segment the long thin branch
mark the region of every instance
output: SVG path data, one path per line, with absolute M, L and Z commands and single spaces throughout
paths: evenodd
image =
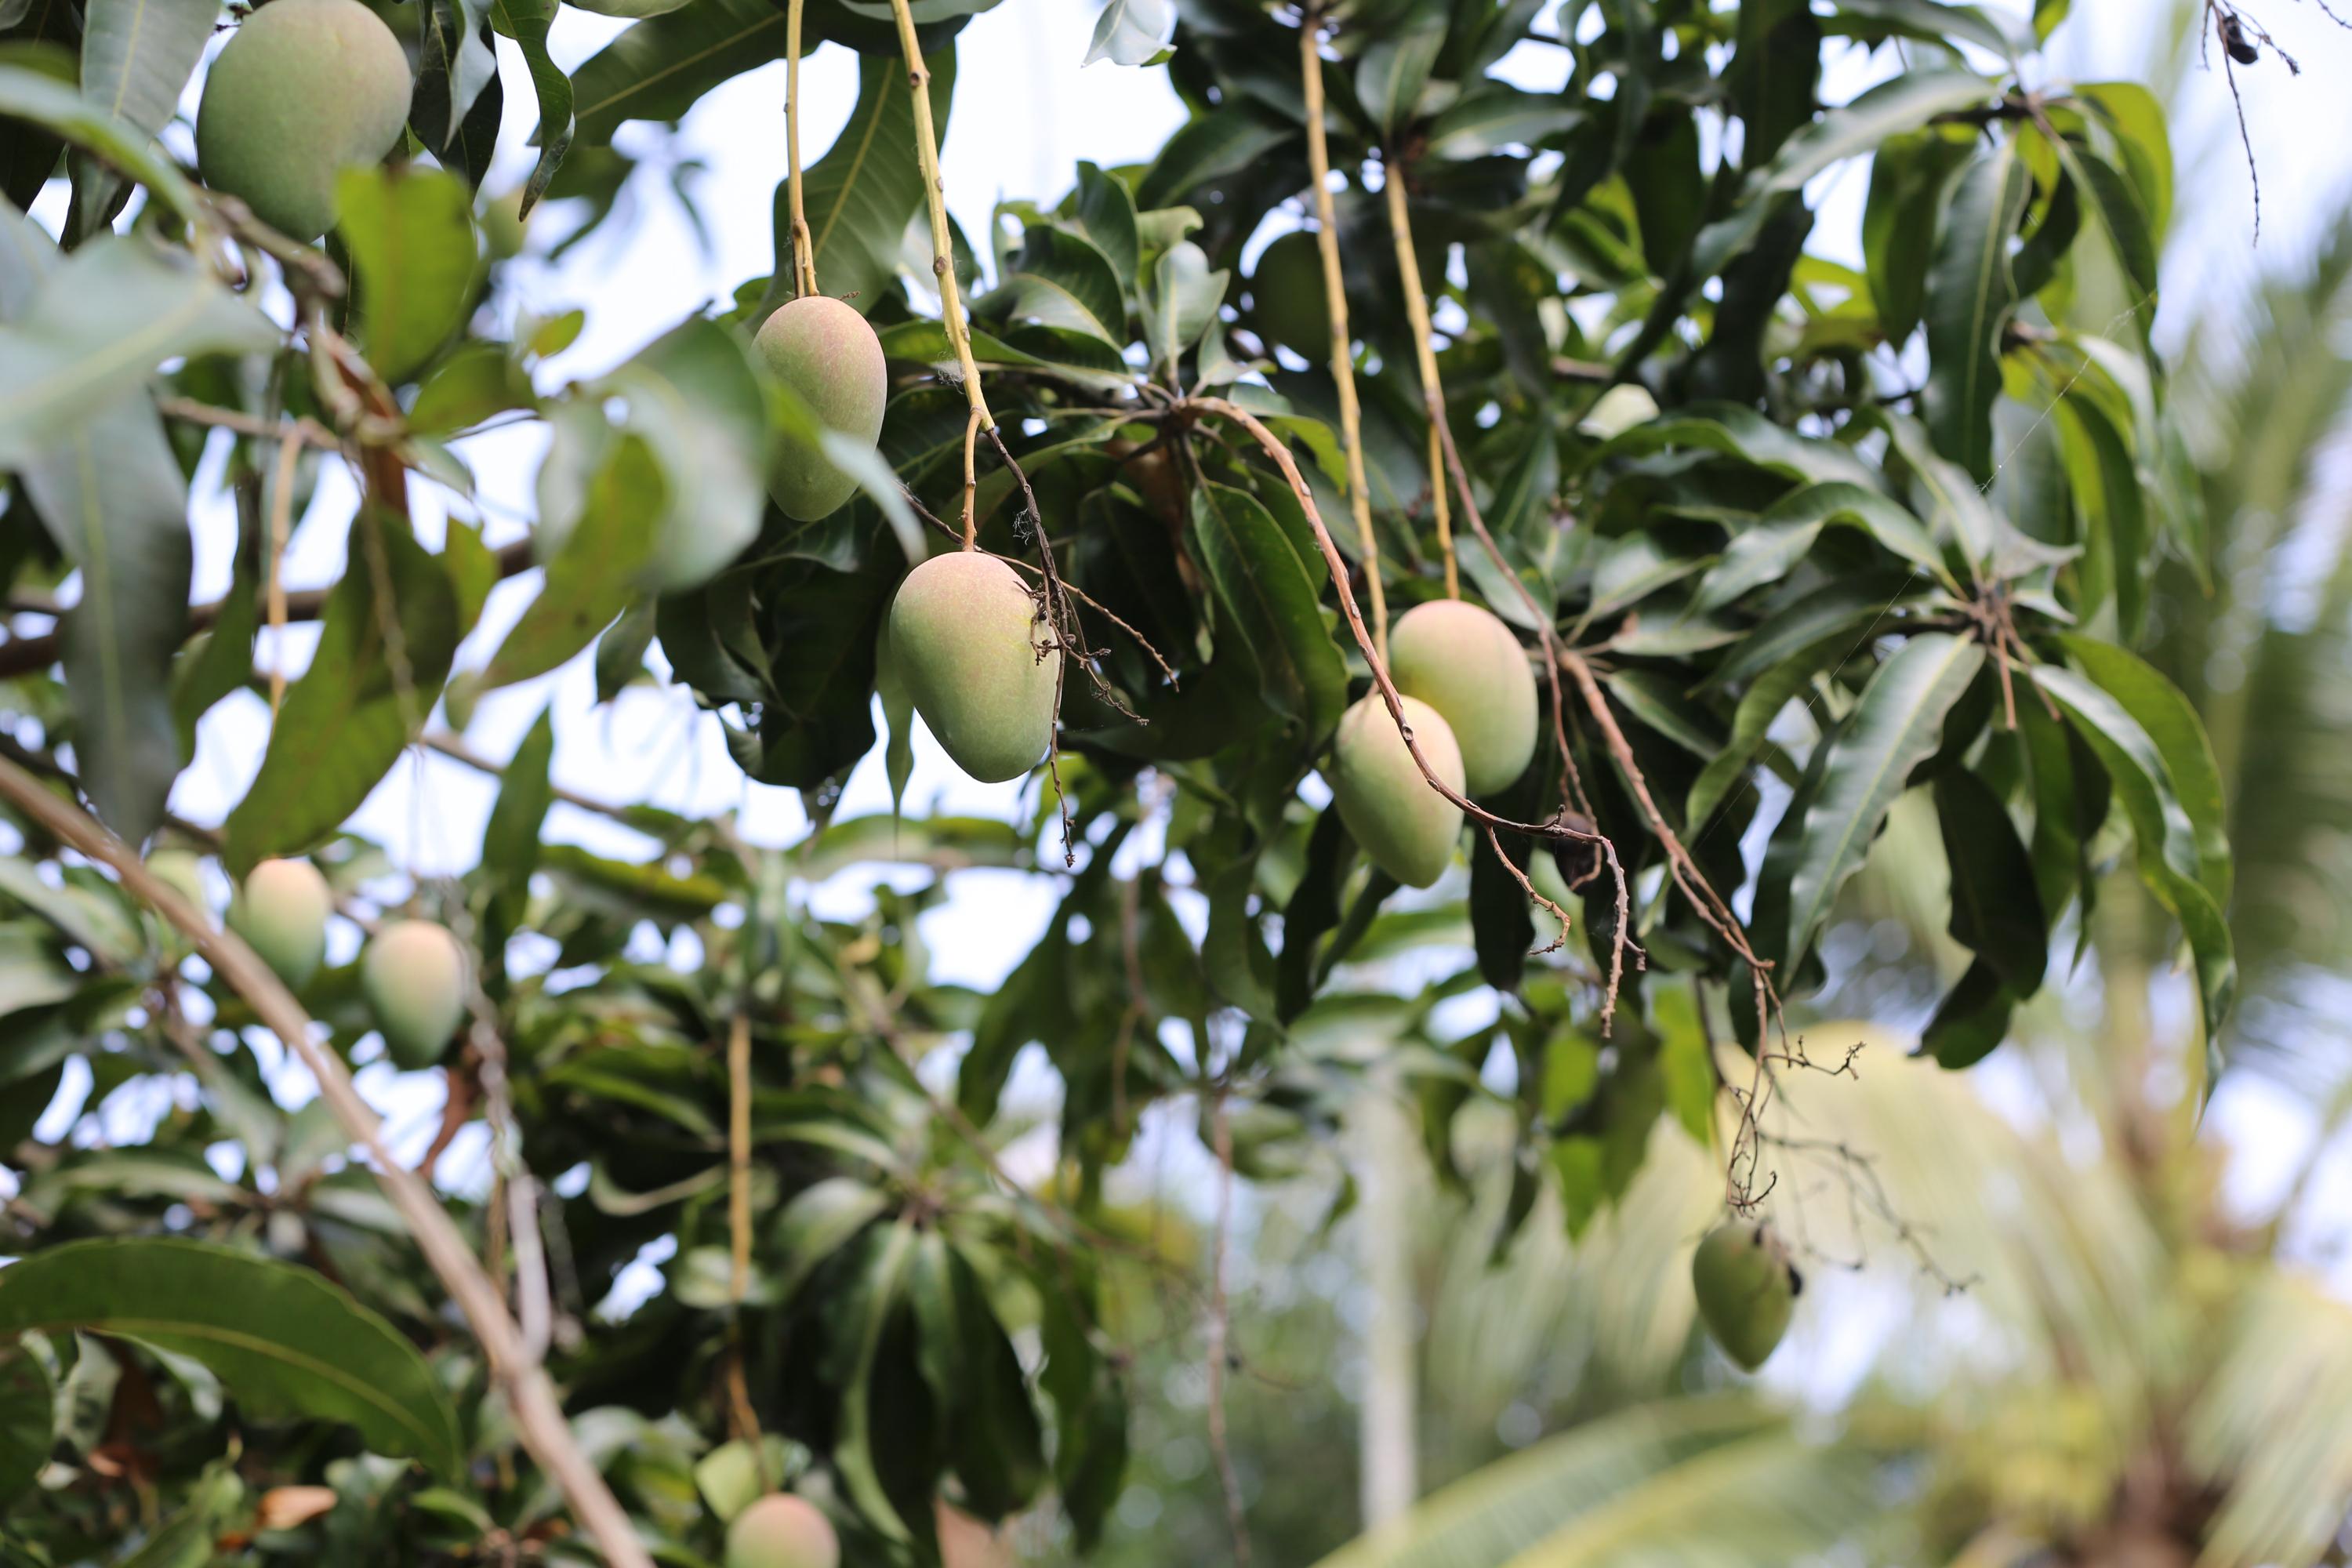
M 1308 155 L 1331 341 L 1329 368 L 1337 387 L 1349 477 L 1349 497 L 1359 536 L 1367 585 L 1372 606 L 1372 642 L 1380 656 L 1375 664 L 1386 663 L 1387 612 L 1376 536 L 1373 531 L 1349 329 L 1324 123 L 1324 98 L 1319 51 L 1321 7 L 1310 3 L 1301 18 L 1301 55 Z
M 62 627 L 50 632 L 0 643 L 0 680 L 44 670 L 63 657 L 65 637 Z M 321 619 L 332 589 L 329 587 L 287 593 L 285 616 L 289 623 Z M 529 541 L 520 541 L 501 547 L 494 552 L 501 580 L 529 571 L 535 563 Z M 227 601 L 222 600 L 191 605 L 186 626 L 190 635 L 209 629 L 217 620 Z M 268 612 L 266 595 L 257 592 L 259 607 Z
M 985 401 L 961 309 L 953 261 L 952 241 L 938 155 L 939 143 L 927 92 L 930 76 L 922 57 L 908 0 L 891 0 L 909 79 L 919 153 L 933 243 L 933 267 L 947 336 L 956 353 L 971 415 L 965 444 L 965 477 L 964 525 L 967 550 L 972 547 L 976 488 L 972 458 L 973 434 L 981 427 L 993 432 L 997 425 Z
M 499 1293 L 431 1190 L 394 1158 L 383 1138 L 378 1116 L 358 1094 L 341 1060 L 313 1039 L 310 1020 L 281 982 L 236 934 L 218 930 L 145 867 L 135 853 L 79 808 L 44 787 L 31 773 L 0 760 L 0 795 L 66 845 L 110 868 L 127 889 L 177 927 L 215 970 L 305 1065 L 345 1132 L 366 1151 L 377 1180 L 440 1281 L 466 1316 L 488 1362 L 493 1380 L 505 1394 L 521 1440 L 614 1568 L 652 1568 L 652 1559 L 604 1479 L 575 1441 L 546 1372 L 532 1359 Z
M 1430 426 L 1428 445 L 1433 509 L 1448 599 L 1459 599 L 1460 590 L 1444 469 L 1444 449 L 1447 440 L 1445 405 L 1433 341 L 1433 327 L 1411 233 L 1402 161 L 1392 157 L 1385 167 L 1384 194 Z

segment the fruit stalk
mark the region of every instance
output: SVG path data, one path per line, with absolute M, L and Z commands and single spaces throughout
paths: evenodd
M 974 442 L 979 430 L 995 431 L 996 423 L 986 404 L 962 312 L 953 263 L 952 241 L 938 156 L 938 142 L 928 94 L 929 74 L 923 61 L 908 0 L 891 0 L 908 73 L 919 160 L 933 241 L 933 270 L 940 295 L 945 329 L 957 358 L 971 414 L 964 446 L 963 549 L 976 549 Z
M 17 765 L 0 758 L 0 796 L 79 852 L 111 868 L 128 890 L 173 923 L 311 1073 L 341 1127 L 368 1154 L 374 1174 L 438 1279 L 465 1313 L 508 1400 L 520 1436 L 535 1460 L 561 1490 L 613 1568 L 653 1568 L 653 1563 L 619 1503 L 574 1439 L 544 1369 L 526 1354 L 521 1335 L 492 1282 L 430 1189 L 395 1159 L 383 1142 L 377 1113 L 359 1096 L 341 1058 L 320 1046 L 301 1006 L 247 944 L 232 932 L 218 931 L 106 828 Z
M 1330 370 L 1337 386 L 1349 474 L 1349 497 L 1357 528 L 1372 612 L 1372 645 L 1380 653 L 1375 668 L 1386 662 L 1387 613 L 1377 542 L 1372 525 L 1361 439 L 1360 411 L 1353 374 L 1351 345 L 1334 205 L 1329 188 L 1329 162 L 1324 125 L 1324 97 L 1319 53 L 1321 9 L 1310 5 L 1302 16 L 1300 37 L 1308 155 L 1331 334 Z
M 1402 160 L 1391 154 L 1384 166 L 1384 195 L 1429 420 L 1428 458 L 1433 514 L 1448 599 L 1460 599 L 1458 567 L 1454 549 L 1443 454 L 1447 439 L 1442 385 L 1433 349 L 1432 323 L 1411 235 Z
M 799 83 L 803 0 L 791 0 L 787 9 L 787 92 L 785 108 L 789 168 L 789 195 L 795 295 L 803 297 L 816 293 L 818 288 L 813 255 L 813 239 L 805 219 L 798 117 L 801 98 Z

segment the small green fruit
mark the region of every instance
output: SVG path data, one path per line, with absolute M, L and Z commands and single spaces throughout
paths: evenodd
M 1703 1239 L 1693 1257 L 1692 1274 L 1698 1308 L 1711 1335 L 1730 1359 L 1748 1371 L 1753 1372 L 1768 1359 L 1788 1328 L 1802 1282 L 1777 1236 L 1765 1225 L 1749 1221 L 1736 1221 L 1718 1226 Z
M 1036 603 L 1015 571 L 1000 559 L 976 552 L 957 552 L 932 557 L 911 571 L 898 589 L 886 630 L 898 679 L 936 738 L 959 766 L 979 782 L 992 783 L 1021 777 L 1045 756 L 1052 733 L 1060 664 L 1059 652 L 1050 652 L 1054 634 L 1038 616 Z
M 409 113 L 413 86 L 406 55 L 390 28 L 359 0 L 272 0 L 248 16 L 209 68 L 195 128 L 199 163 L 206 184 L 243 198 L 262 221 L 298 241 L 314 241 L 335 222 L 335 177 L 344 166 L 377 163 L 397 140 Z
M 1452 859 L 1463 820 L 1461 810 L 1430 785 L 1418 768 L 1381 695 L 1376 690 L 1350 707 L 1339 723 L 1329 782 L 1343 824 L 1372 863 L 1407 886 L 1424 889 L 1438 880 Z M 1428 704 L 1408 695 L 1402 700 L 1407 723 L 1433 773 L 1459 794 L 1464 786 L 1463 760 L 1454 735 L 1443 716 Z
M 149 854 L 144 860 L 147 869 L 184 899 L 198 914 L 209 916 L 210 912 L 201 874 L 200 857 L 186 850 L 159 849 Z
M 411 920 L 390 923 L 379 931 L 368 945 L 362 971 L 362 988 L 394 1062 L 404 1070 L 420 1070 L 438 1061 L 466 1015 L 466 965 L 457 942 L 446 928 L 430 921 Z
M 1538 694 L 1526 653 L 1504 623 L 1489 611 L 1469 603 L 1447 600 L 1419 605 L 1398 620 L 1391 631 L 1391 673 L 1401 692 L 1428 703 L 1446 719 L 1461 749 L 1468 795 L 1485 796 L 1507 787 L 1523 774 L 1533 757 L 1538 732 Z
M 1300 229 L 1276 237 L 1261 254 L 1250 279 L 1253 327 L 1271 343 L 1278 342 L 1311 363 L 1321 363 L 1329 358 L 1331 339 L 1328 298 L 1317 235 Z
M 327 919 L 332 910 L 332 896 L 325 878 L 308 860 L 273 859 L 257 864 L 229 904 L 227 927 L 240 936 L 290 990 L 299 991 L 317 971 L 325 955 Z
M 790 301 L 771 315 L 754 338 L 755 349 L 777 380 L 795 393 L 824 425 L 870 448 L 878 439 L 888 391 L 885 357 L 875 331 L 855 309 L 836 299 L 812 295 Z M 795 521 L 811 521 L 825 517 L 846 502 L 858 487 L 856 479 L 836 468 L 819 449 L 787 436 L 780 444 L 771 470 L 770 491 L 781 510 Z
M 727 1533 L 724 1568 L 838 1568 L 839 1541 L 826 1516 L 807 1500 L 790 1493 L 773 1493 L 757 1500 L 734 1518 Z

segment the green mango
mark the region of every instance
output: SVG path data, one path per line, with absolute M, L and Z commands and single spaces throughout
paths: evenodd
M 1344 826 L 1370 860 L 1407 886 L 1424 889 L 1438 880 L 1453 858 L 1463 820 L 1462 810 L 1431 786 L 1413 760 L 1381 696 L 1376 690 L 1350 707 L 1339 722 L 1328 781 Z M 1406 721 L 1434 773 L 1458 793 L 1464 793 L 1464 761 L 1453 732 L 1444 717 L 1428 704 L 1408 695 L 1402 700 Z
M 898 679 L 941 746 L 963 771 L 984 784 L 1023 777 L 1044 758 L 1052 734 L 1062 660 L 1026 584 L 1005 561 L 977 552 L 955 552 L 929 558 L 908 574 L 897 591 L 885 631 Z
M 1462 752 L 1467 795 L 1486 796 L 1508 787 L 1521 777 L 1534 756 L 1538 732 L 1538 692 L 1526 651 L 1504 623 L 1488 610 L 1463 601 L 1444 600 L 1416 605 L 1394 624 L 1390 634 L 1391 675 L 1402 693 L 1427 702 L 1445 719 Z
M 1760 1366 L 1781 1340 L 1791 1320 L 1795 1299 L 1801 1289 L 1801 1277 L 1790 1264 L 1785 1248 L 1770 1226 L 1756 1221 L 1736 1220 L 1713 1229 L 1699 1244 L 1692 1262 L 1693 1281 L 1700 1314 L 1713 1338 L 1731 1360 L 1750 1373 Z

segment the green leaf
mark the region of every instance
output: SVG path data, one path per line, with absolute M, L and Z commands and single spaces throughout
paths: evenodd
M 1651 995 L 1652 1023 L 1658 1035 L 1658 1062 L 1668 1108 L 1701 1147 L 1711 1147 L 1715 1134 L 1714 1113 L 1717 1090 L 1717 1075 L 1695 991 L 1681 985 L 1668 985 L 1656 988 Z
M 1932 128 L 1887 139 L 1874 156 L 1863 231 L 1865 268 L 1872 299 L 1886 342 L 1899 347 L 1907 342 L 1920 321 L 1928 270 L 1953 175 L 1971 159 L 1976 139 L 1956 142 Z
M 1951 877 L 1950 935 L 1988 964 L 2016 998 L 2029 997 L 2039 989 L 2048 964 L 2048 931 L 2032 859 L 2004 805 L 1978 773 L 1963 766 L 1946 767 L 1934 780 L 1933 795 Z
M 2061 634 L 2060 640 L 2081 671 L 2125 709 L 2145 731 L 2161 758 L 2172 794 L 2187 816 L 2193 833 L 2198 878 L 2218 904 L 2226 907 L 2231 895 L 2231 861 L 2227 833 L 2228 810 L 2217 759 L 2199 714 L 2186 695 L 2158 669 L 2125 647 L 2076 634 Z
M 1927 284 L 1926 303 L 1929 367 L 1921 402 L 1925 422 L 1938 451 L 1968 470 L 1980 484 L 1990 479 L 1994 471 L 1991 408 L 2001 389 L 2000 335 L 2017 300 L 2008 250 L 2031 194 L 2031 180 L 2013 143 L 2005 142 L 1970 168 L 1952 199 Z
M 380 166 L 346 169 L 337 179 L 339 226 L 357 271 L 359 334 L 370 364 L 394 386 L 410 380 L 462 326 L 469 314 L 483 266 L 467 186 L 446 171 Z
M 1815 175 L 1845 158 L 1867 153 L 1890 137 L 1918 129 L 1937 115 L 1978 106 L 1993 94 L 1993 83 L 1967 72 L 1933 71 L 1907 73 L 1880 83 L 1789 137 L 1769 164 L 1750 174 L 1743 184 L 1737 206 L 1727 216 L 1703 229 L 1694 246 L 1693 282 L 1710 278 L 1757 237 L 1774 209 L 1776 197 L 1801 191 Z
M 885 1328 L 904 1292 L 918 1238 L 914 1225 L 903 1218 L 866 1234 L 847 1289 L 828 1304 L 828 1319 L 835 1325 L 836 1352 L 846 1351 L 846 1376 L 840 1381 L 840 1405 L 833 1451 L 835 1466 L 852 1501 L 877 1532 L 898 1542 L 910 1540 L 909 1532 L 884 1490 L 872 1445 L 875 1421 L 872 1395 L 877 1360 Z
M 1807 438 L 1770 421 L 1753 409 L 1731 404 L 1702 403 L 1685 405 L 1664 416 L 1625 431 L 1585 454 L 1581 460 L 1588 468 L 1609 458 L 1643 456 L 1676 447 L 1717 451 L 1793 480 L 1807 482 L 1843 480 L 1872 489 L 1881 482 L 1874 471 L 1842 443 Z
M 2006 32 L 1993 14 L 1979 7 L 1945 5 L 1934 0 L 1837 0 L 1837 9 L 1843 14 L 1884 23 L 1901 35 L 1928 41 L 1960 40 L 2013 61 L 2030 47 L 2028 41 Z
M 823 1178 L 796 1194 L 777 1218 L 772 1233 L 773 1249 L 782 1261 L 776 1286 L 778 1300 L 789 1302 L 817 1268 L 889 1208 L 885 1194 L 849 1176 Z
M 2127 709 L 2098 685 L 2071 671 L 2041 665 L 2032 671 L 2036 684 L 2058 701 L 2106 772 L 2131 821 L 2141 877 L 2161 903 L 2179 920 L 2195 960 L 2209 1047 L 2217 1039 L 2234 997 L 2236 971 L 2231 937 L 2220 904 L 2201 881 L 2197 831 L 2178 795 L 2163 752 Z
M 1735 712 L 1731 736 L 1691 785 L 1685 806 L 1685 820 L 1695 825 L 1706 823 L 1744 773 L 1758 751 L 1765 745 L 1768 730 L 1789 701 L 1809 690 L 1814 675 L 1833 658 L 1849 650 L 1842 632 L 1792 654 L 1759 676 L 1742 696 Z
M 13 1345 L 0 1353 L 0 1506 L 6 1506 L 30 1488 L 51 1453 L 54 1389 L 48 1372 L 39 1359 Z
M 1890 805 L 1905 788 L 1911 771 L 1937 750 L 1945 717 L 1982 664 L 1983 651 L 1976 643 L 1937 632 L 1912 637 L 1876 671 L 1841 734 L 1832 742 L 1818 790 L 1800 825 L 1797 851 L 1786 884 L 1786 921 L 1777 951 L 1762 954 L 1779 960 L 1784 978 L 1807 950 L 1846 880 L 1861 867 Z M 1762 924 L 1769 887 L 1758 896 L 1759 922 Z
M 1227 270 L 1210 271 L 1204 253 L 1188 239 L 1171 247 L 1159 258 L 1144 309 L 1147 342 L 1155 363 L 1173 369 L 1183 352 L 1193 344 L 1214 321 L 1228 289 L 1231 275 Z
M 1641 669 L 1620 669 L 1603 678 L 1612 695 L 1642 724 L 1701 759 L 1716 758 L 1726 743 L 1717 718 L 1684 695 L 1681 682 L 1659 671 Z
M 486 825 L 480 858 L 482 866 L 510 890 L 524 891 L 539 863 L 541 829 L 553 797 L 549 773 L 554 742 L 551 708 L 542 710 L 502 773 L 500 787 Z
M 152 137 L 171 120 L 188 80 L 211 37 L 220 9 L 215 0 L 90 0 L 86 15 L 81 58 L 81 90 L 86 98 L 132 129 Z
M 583 146 L 603 146 L 624 121 L 675 121 L 718 84 L 782 57 L 786 38 L 787 13 L 761 0 L 699 0 L 694 4 L 635 23 L 580 66 L 572 78 L 575 138 Z
M 1191 492 L 1191 530 L 1193 546 L 1235 631 L 1258 669 L 1260 695 L 1269 708 L 1301 725 L 1309 746 L 1317 745 L 1337 722 L 1346 700 L 1346 668 L 1325 626 L 1314 582 L 1273 516 L 1248 492 L 1206 482 Z
M 1248 908 L 1255 890 L 1256 856 L 1248 854 L 1224 867 L 1208 882 L 1208 921 L 1201 950 L 1202 966 L 1213 989 L 1224 1003 L 1256 1019 L 1273 1020 L 1278 1014 L 1275 965 L 1265 945 L 1262 928 Z
M 1167 0 L 1110 0 L 1098 17 L 1082 67 L 1106 58 L 1121 67 L 1138 67 L 1150 62 L 1162 51 L 1161 38 L 1168 26 Z
M 238 879 L 261 859 L 319 843 L 359 807 L 423 725 L 439 694 L 458 637 L 455 591 L 439 561 L 424 551 L 404 528 L 363 508 L 352 525 L 345 574 L 329 595 L 320 641 L 310 668 L 289 689 L 257 779 L 226 820 L 225 861 Z M 379 544 L 390 574 L 382 595 L 395 609 L 401 657 L 394 658 L 378 611 L 378 574 L 372 561 Z
M 1150 211 L 1171 207 L 1201 185 L 1242 172 L 1300 133 L 1298 127 L 1249 102 L 1223 104 L 1192 121 L 1167 142 L 1135 193 L 1138 210 Z
M 1712 678 L 1717 684 L 1732 685 L 1756 678 L 1803 650 L 1834 637 L 1845 638 L 1843 647 L 1831 650 L 1843 657 L 1858 651 L 1870 628 L 1895 608 L 1911 591 L 1916 579 L 1912 574 L 1889 572 L 1849 574 L 1832 580 L 1771 613 L 1730 650 Z
M 338 1421 L 352 1426 L 375 1453 L 417 1458 L 446 1476 L 463 1467 L 465 1449 L 456 1414 L 431 1367 L 392 1325 L 313 1271 L 224 1247 L 173 1238 L 81 1240 L 24 1258 L 0 1276 L 0 1334 L 86 1331 L 130 1339 L 201 1362 L 256 1414 Z
M 2144 322 L 2153 321 L 2158 280 L 2156 238 L 2138 194 L 2111 164 L 2095 153 L 2062 139 L 2056 144 L 2062 163 L 2084 195 L 2084 204 L 2096 215 L 2129 281 L 2139 292 L 2130 302 Z
M 478 426 L 504 412 L 538 408 L 538 400 L 527 374 L 504 343 L 474 341 L 457 347 L 424 381 L 409 416 L 409 428 L 421 434 L 447 435 Z
M 148 136 L 110 114 L 67 83 L 26 66 L 0 63 L 0 117 L 15 117 L 41 126 L 66 141 L 97 153 L 110 164 L 145 185 L 179 216 L 199 226 L 210 226 L 207 210 L 195 187 Z M 77 256 L 87 255 L 91 247 L 85 247 Z
M 1087 240 L 1108 260 L 1124 290 L 1132 293 L 1140 291 L 1139 250 L 1134 200 L 1126 184 L 1088 161 L 1078 163 L 1076 223 Z
M 1414 115 L 1432 70 L 1446 41 L 1448 17 L 1444 8 L 1424 4 L 1406 15 L 1365 47 L 1356 62 L 1353 83 L 1359 101 L 1373 125 L 1385 137 L 1394 132 L 1401 124 Z
M 193 555 L 184 482 L 159 416 L 144 391 L 134 390 L 115 404 L 81 417 L 21 468 L 24 483 L 59 546 L 83 572 L 82 599 L 66 621 L 65 667 L 76 718 L 75 746 L 86 788 L 100 817 L 129 843 L 141 843 L 162 821 L 166 798 L 184 760 L 171 705 L 171 664 L 184 636 Z
M 1023 246 L 1004 268 L 999 289 L 974 305 L 975 312 L 995 319 L 1008 315 L 1096 337 L 1116 347 L 1127 342 L 1125 293 L 1111 260 L 1087 239 L 1050 224 L 1036 223 L 1027 229 Z
M 2116 137 L 2124 167 L 2137 195 L 2151 237 L 2160 244 L 2168 232 L 2173 201 L 2174 167 L 2163 106 L 2145 84 L 2132 81 L 2076 84 L 2075 97 L 2089 103 Z M 2038 28 L 2045 10 L 2063 11 L 2065 6 L 2044 0 L 2035 15 Z
M 873 56 L 860 60 L 858 98 L 843 130 L 829 151 L 803 173 L 803 205 L 820 289 L 836 298 L 856 293 L 849 302 L 863 312 L 873 310 L 896 276 L 908 224 L 924 202 L 911 89 L 903 60 Z M 951 46 L 926 58 L 932 123 L 942 141 L 946 136 L 958 61 Z M 776 255 L 782 258 L 792 252 L 788 184 L 780 182 L 774 196 Z M 761 0 L 728 0 L 747 11 L 764 11 L 781 22 L 782 14 Z
M 2145 628 L 2147 604 L 2150 537 L 2145 494 L 2127 441 L 2110 420 L 2108 410 L 2097 398 L 2071 389 L 2053 411 L 2076 507 L 2088 525 L 2085 566 L 2103 558 L 2110 564 L 2117 631 L 2126 643 L 2137 643 Z M 2087 614 L 2098 607 L 2094 602 L 2077 605 L 2078 613 Z M 2092 573 L 2086 569 L 2084 575 L 2087 597 Z
M 1831 481 L 1805 487 L 1781 499 L 1758 519 L 1757 523 L 1733 540 L 1719 563 L 1709 570 L 1692 603 L 1694 610 L 1702 613 L 1722 607 L 1755 587 L 1780 580 L 1810 552 L 1822 527 L 1833 522 L 1858 527 L 1895 554 L 1940 575 L 1943 563 L 1924 524 L 1881 492 L 1845 481 Z
M 552 61 L 547 40 L 559 6 L 558 0 L 493 0 L 489 19 L 494 29 L 515 41 L 531 80 L 541 119 L 530 142 L 540 148 L 540 155 L 522 189 L 520 214 L 527 217 L 555 174 L 570 147 L 575 131 L 573 79 Z
M 547 566 L 543 588 L 506 637 L 481 679 L 485 689 L 526 679 L 559 667 L 582 651 L 631 604 L 653 558 L 668 493 L 649 444 L 633 433 L 613 441 L 589 488 L 584 508 Z M 564 450 L 560 444 L 551 447 L 548 462 L 560 461 Z
M 1523 887 L 1498 858 L 1486 834 L 1474 828 L 1471 837 L 1469 910 L 1479 975 L 1498 991 L 1516 991 L 1522 976 L 1536 931 L 1533 907 Z M 1506 852 L 1522 873 L 1528 869 L 1532 846 L 1525 837 L 1499 836 Z M 1285 939 L 1287 951 L 1288 932 L 1286 922 Z
M 941 1233 L 934 1229 L 921 1238 L 910 1268 L 908 1290 L 918 1329 L 918 1363 L 933 1396 L 942 1447 L 965 1491 L 967 1510 L 992 1523 L 1019 1510 L 1033 1499 L 1046 1475 L 1042 1436 L 1019 1359 L 993 1314 L 973 1268 Z
M 70 255 L 46 278 L 25 311 L 0 327 L 0 468 L 21 468 L 72 433 L 74 426 L 132 394 L 166 358 L 210 353 L 267 353 L 282 341 L 278 327 L 185 256 L 164 253 L 142 237 L 102 236 Z M 0 113 L 8 111 L 5 90 L 13 68 L 0 66 Z
M 1487 156 L 1513 144 L 1533 145 L 1577 128 L 1587 117 L 1566 95 L 1534 93 L 1492 80 L 1464 95 L 1436 116 L 1430 125 L 1428 154 L 1455 162 Z

